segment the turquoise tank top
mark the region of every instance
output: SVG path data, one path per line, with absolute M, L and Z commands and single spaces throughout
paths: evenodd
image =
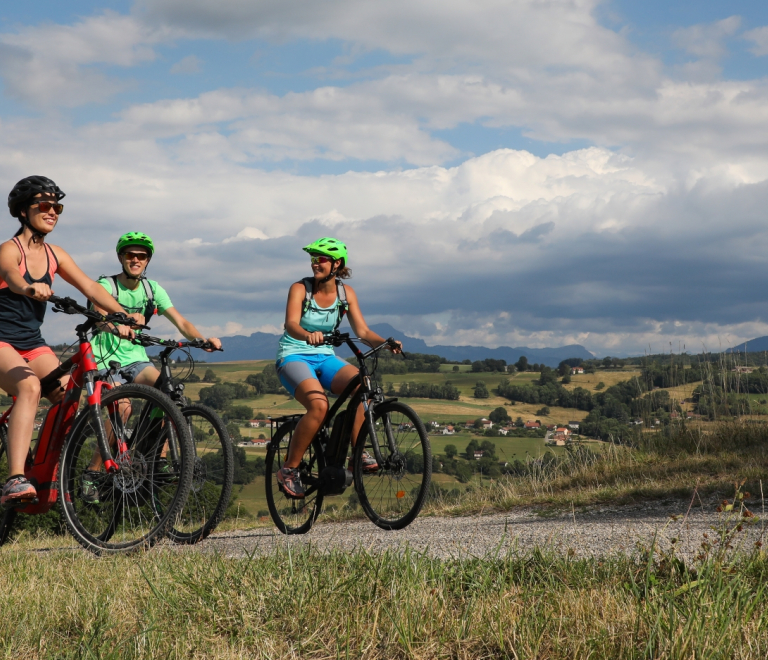
M 309 308 L 302 316 L 300 320 L 300 326 L 309 332 L 317 332 L 330 333 L 335 329 L 339 315 L 338 299 L 329 307 L 320 309 L 312 299 Z M 304 341 L 293 338 L 285 331 L 280 339 L 276 360 L 280 360 L 288 355 L 297 354 L 310 354 L 315 355 L 320 354 L 335 355 L 333 347 L 328 345 L 318 346 L 311 346 Z

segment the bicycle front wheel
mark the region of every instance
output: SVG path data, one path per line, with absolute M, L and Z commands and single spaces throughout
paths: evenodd
M 130 384 L 117 387 L 103 394 L 99 412 L 114 458 L 120 469 L 114 474 L 106 473 L 101 462 L 98 446 L 97 433 L 91 411 L 87 407 L 76 419 L 62 453 L 59 474 L 59 500 L 63 516 L 70 531 L 80 544 L 97 554 L 125 552 L 148 548 L 165 535 L 187 498 L 193 477 L 193 450 L 186 424 L 180 410 L 170 399 L 155 388 L 136 384 Z M 118 453 L 118 442 L 128 447 L 124 453 Z
M 181 512 L 177 517 L 168 533 L 170 539 L 179 544 L 193 544 L 206 538 L 223 519 L 232 493 L 234 470 L 234 460 L 232 444 L 222 419 L 211 409 L 201 404 L 192 404 L 181 409 L 194 446 L 194 468 L 190 493 Z
M 299 467 L 302 482 L 305 487 L 305 499 L 292 499 L 282 493 L 277 480 L 277 471 L 283 466 L 294 427 L 294 423 L 288 422 L 279 427 L 271 441 L 267 452 L 265 481 L 267 502 L 271 517 L 279 530 L 286 535 L 303 534 L 309 531 L 322 509 L 323 497 L 320 485 L 319 475 L 325 465 L 324 457 L 320 443 L 315 437 L 305 452 Z
M 363 452 L 375 457 L 372 435 L 367 423 L 362 426 L 355 448 L 354 461 L 354 473 L 355 485 L 362 508 L 373 523 L 385 530 L 403 529 L 414 520 L 423 506 L 430 485 L 432 470 L 431 448 L 426 430 L 420 417 L 408 406 L 394 400 L 377 405 L 372 413 L 376 440 L 385 463 L 372 471 L 363 471 Z

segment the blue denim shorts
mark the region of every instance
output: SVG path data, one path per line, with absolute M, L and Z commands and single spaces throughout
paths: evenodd
M 295 395 L 296 389 L 301 382 L 308 379 L 318 379 L 324 389 L 330 391 L 333 379 L 340 369 L 350 365 L 335 355 L 329 354 L 312 354 L 300 353 L 286 356 L 276 362 L 277 375 L 281 383 L 291 396 Z

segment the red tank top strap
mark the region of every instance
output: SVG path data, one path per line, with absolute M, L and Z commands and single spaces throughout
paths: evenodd
M 15 235 L 12 240 L 13 240 L 20 252 L 21 256 L 21 261 L 19 265 L 19 271 L 22 276 L 23 277 L 27 272 L 26 256 L 20 241 Z

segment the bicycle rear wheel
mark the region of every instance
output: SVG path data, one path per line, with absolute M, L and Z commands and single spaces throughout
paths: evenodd
M 266 470 L 265 481 L 267 502 L 271 517 L 279 530 L 286 535 L 303 534 L 309 531 L 322 509 L 323 497 L 320 487 L 319 473 L 326 466 L 320 443 L 316 437 L 305 452 L 299 467 L 302 481 L 306 490 L 304 499 L 295 499 L 285 496 L 280 490 L 277 478 L 277 470 L 283 466 L 294 426 L 291 421 L 282 425 L 276 432 L 268 448 L 266 459 Z
M 354 462 L 354 473 L 355 485 L 362 508 L 373 523 L 385 530 L 403 529 L 415 519 L 422 507 L 430 485 L 432 470 L 431 448 L 426 430 L 420 418 L 410 407 L 399 402 L 391 401 L 377 405 L 374 410 L 373 417 L 377 440 L 384 463 L 374 472 L 362 472 L 362 452 L 375 456 L 368 424 L 363 425 L 355 447 Z
M 100 414 L 116 461 L 121 468 L 116 474 L 107 474 L 102 467 L 88 478 L 96 485 L 95 501 L 83 488 L 83 475 L 98 453 L 97 436 L 89 409 L 85 409 L 77 418 L 62 453 L 59 474 L 59 500 L 63 516 L 70 531 L 82 546 L 96 553 L 116 553 L 148 548 L 165 535 L 170 525 L 186 500 L 191 484 L 193 472 L 193 450 L 186 423 L 179 409 L 169 398 L 154 388 L 130 383 L 103 393 Z M 126 443 L 128 449 L 123 455 L 117 455 L 116 439 Z
M 201 404 L 192 404 L 181 409 L 194 445 L 194 469 L 190 493 L 185 504 L 168 533 L 168 537 L 176 543 L 185 544 L 193 544 L 206 538 L 223 519 L 232 493 L 234 470 L 234 460 L 232 444 L 222 419 L 211 409 Z

